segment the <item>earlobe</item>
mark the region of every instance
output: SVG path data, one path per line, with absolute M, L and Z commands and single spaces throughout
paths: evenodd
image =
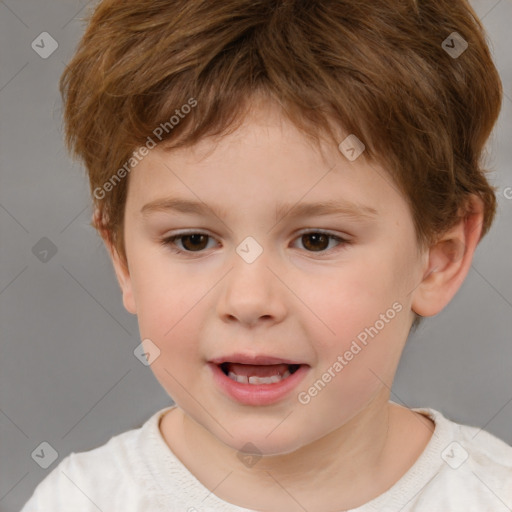
M 412 309 L 419 315 L 425 317 L 436 315 L 448 304 L 455 295 L 466 277 L 472 262 L 473 256 L 479 241 L 483 222 L 483 202 L 475 196 L 471 196 L 470 204 L 467 212 L 456 225 L 440 237 L 438 241 L 428 249 L 428 263 L 424 271 L 421 283 L 413 292 L 412 299 Z

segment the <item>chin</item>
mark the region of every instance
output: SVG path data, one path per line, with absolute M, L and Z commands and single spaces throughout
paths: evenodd
M 286 428 L 282 425 L 276 429 L 275 420 L 270 427 L 264 426 L 260 424 L 262 428 L 258 428 L 254 426 L 247 428 L 243 421 L 239 426 L 234 425 L 228 430 L 232 435 L 232 437 L 224 431 L 213 433 L 214 435 L 220 434 L 219 440 L 234 450 L 243 454 L 253 454 L 257 456 L 271 456 L 284 455 L 296 451 L 309 442 L 304 437 L 304 431 L 296 432 L 292 429 Z

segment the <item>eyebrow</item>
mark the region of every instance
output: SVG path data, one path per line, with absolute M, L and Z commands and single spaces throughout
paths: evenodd
M 335 201 L 330 200 L 316 203 L 285 203 L 279 204 L 276 208 L 276 222 L 285 216 L 291 219 L 313 216 L 334 215 L 349 217 L 356 219 L 366 219 L 370 220 L 378 215 L 378 211 L 372 207 L 343 200 Z M 207 215 L 212 213 L 221 218 L 225 218 L 227 214 L 228 210 L 220 205 L 209 205 L 199 201 L 170 197 L 168 198 L 158 199 L 144 205 L 141 209 L 141 213 L 146 216 L 154 212 L 162 212 L 173 211 L 192 214 Z

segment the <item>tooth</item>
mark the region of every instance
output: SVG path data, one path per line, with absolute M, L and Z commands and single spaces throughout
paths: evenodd
M 279 382 L 284 379 L 290 376 L 291 374 L 287 369 L 282 376 L 276 375 L 269 377 L 263 377 L 251 376 L 249 377 L 238 375 L 233 372 L 228 372 L 228 377 L 237 382 L 244 384 L 250 384 L 254 385 L 265 384 L 270 384 Z
M 265 377 L 259 378 L 261 377 L 253 376 L 249 377 L 249 384 L 269 384 L 278 382 L 282 379 L 279 375 L 275 375 L 270 377 Z
M 248 378 L 245 376 L 238 375 L 232 372 L 229 372 L 228 375 L 231 379 L 243 384 L 248 384 Z

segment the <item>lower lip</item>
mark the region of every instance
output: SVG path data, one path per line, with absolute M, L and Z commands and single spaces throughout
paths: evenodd
M 268 384 L 244 384 L 233 380 L 226 375 L 224 373 L 219 366 L 213 363 L 208 363 L 213 373 L 214 380 L 225 393 L 238 402 L 247 405 L 253 405 L 255 406 L 273 404 L 283 398 L 293 390 L 305 376 L 309 369 L 308 365 L 301 365 L 295 372 L 285 379 L 276 383 Z

